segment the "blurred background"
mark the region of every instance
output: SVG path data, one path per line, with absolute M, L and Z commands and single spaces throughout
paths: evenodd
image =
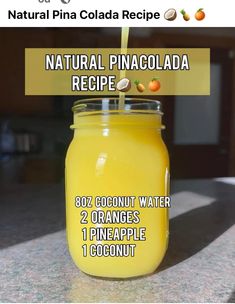
M 0 51 L 1 71 L 0 133 L 0 183 L 56 183 L 64 179 L 64 159 L 67 148 L 72 136 L 69 126 L 72 122 L 71 105 L 78 97 L 47 96 L 37 97 L 24 95 L 24 48 L 81 47 L 85 48 L 120 47 L 120 28 L 33 28 L 0 28 L 0 35 L 1 47 Z M 235 175 L 235 85 L 235 36 L 235 29 L 229 28 L 187 28 L 181 29 L 131 28 L 130 33 L 129 47 L 176 47 L 183 48 L 206 47 L 211 49 L 211 96 L 168 96 L 159 98 L 163 104 L 165 130 L 164 137 L 170 153 L 172 178 L 203 178 Z

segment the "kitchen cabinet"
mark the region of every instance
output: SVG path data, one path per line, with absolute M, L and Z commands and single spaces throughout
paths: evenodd
M 23 114 L 48 113 L 53 111 L 53 97 L 43 96 L 25 96 L 24 90 L 25 86 L 25 80 L 24 82 L 25 73 L 24 69 L 25 63 L 25 48 L 36 47 L 54 47 L 53 30 L 49 29 L 37 29 L 9 28 L 2 28 L 0 31 L 0 42 L 1 46 L 0 50 L 1 66 L 1 83 L 0 110 L 1 115 L 8 114 Z

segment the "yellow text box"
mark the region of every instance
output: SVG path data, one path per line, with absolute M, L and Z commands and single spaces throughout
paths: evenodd
M 179 48 L 175 49 L 169 48 L 130 48 L 126 51 L 129 58 L 143 58 L 152 58 L 152 64 L 150 68 L 157 67 L 153 69 L 137 70 L 135 69 L 123 71 L 118 70 L 117 65 L 113 65 L 110 71 L 110 55 L 120 55 L 120 49 L 116 48 L 108 49 L 89 49 L 51 48 L 35 49 L 29 48 L 25 50 L 25 95 L 116 95 L 120 92 L 116 88 L 117 82 L 124 76 L 130 80 L 131 87 L 126 94 L 129 95 L 210 95 L 210 49 L 204 48 L 189 48 L 185 49 Z M 96 90 L 94 91 L 85 90 L 80 87 L 79 90 L 73 90 L 72 81 L 74 75 L 81 80 L 81 76 L 114 76 L 115 90 L 109 91 L 107 86 L 103 91 Z M 88 70 L 81 69 L 76 58 L 81 58 L 81 55 L 96 56 L 102 59 L 100 65 L 103 69 L 92 69 L 88 67 Z M 149 84 L 153 78 L 157 78 L 160 82 L 160 89 L 156 92 L 149 90 Z M 173 58 L 181 60 L 180 66 L 184 69 L 170 70 L 169 67 L 177 67 L 177 63 L 173 66 Z M 47 58 L 54 58 L 54 66 L 55 70 L 51 69 L 45 70 L 48 65 Z M 135 82 L 137 79 L 145 88 L 143 92 L 138 92 Z M 186 55 L 188 59 L 189 69 L 183 67 L 182 58 L 186 59 Z M 77 65 L 71 65 L 73 60 L 65 61 L 66 55 L 68 60 L 70 54 Z M 52 65 L 52 61 L 50 61 L 50 68 Z M 129 64 L 129 68 L 134 66 Z M 155 57 L 155 66 L 153 62 Z M 62 63 L 59 59 L 62 58 Z

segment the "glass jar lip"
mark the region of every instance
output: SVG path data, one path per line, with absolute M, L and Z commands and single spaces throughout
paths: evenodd
M 94 113 L 92 114 L 99 113 L 130 113 L 136 112 L 143 113 L 155 113 L 161 115 L 163 114 L 161 110 L 161 102 L 157 100 L 144 98 L 125 97 L 125 101 L 124 108 L 119 108 L 119 97 L 99 97 L 95 98 L 85 98 L 75 101 L 72 108 L 73 113 L 76 114 L 76 113 L 83 114 Z

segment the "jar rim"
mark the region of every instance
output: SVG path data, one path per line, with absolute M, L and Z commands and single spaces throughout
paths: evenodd
M 141 112 L 148 113 L 156 113 L 162 115 L 161 106 L 161 102 L 157 100 L 144 98 L 125 97 L 125 101 L 124 108 L 120 109 L 119 104 L 119 97 L 98 97 L 96 98 L 85 98 L 75 101 L 73 105 L 72 110 L 74 114 L 79 113 L 95 112 L 108 113 L 112 112 L 119 113 Z

